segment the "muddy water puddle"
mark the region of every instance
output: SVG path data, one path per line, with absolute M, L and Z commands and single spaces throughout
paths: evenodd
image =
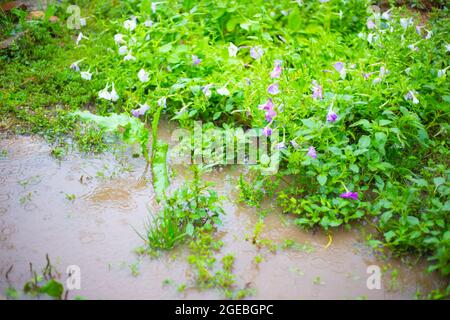
M 186 251 L 181 248 L 155 259 L 140 258 L 132 251 L 143 244 L 136 232 L 143 232 L 145 223 L 156 210 L 154 196 L 148 179 L 150 175 L 142 158 L 133 158 L 130 152 L 125 152 L 119 156 L 110 154 L 93 157 L 85 157 L 73 152 L 61 162 L 50 155 L 51 149 L 42 139 L 35 137 L 14 136 L 0 139 L 0 178 L 0 289 L 2 294 L 8 285 L 4 275 L 13 264 L 9 277 L 12 285 L 19 288 L 30 278 L 29 267 L 30 261 L 37 269 L 44 268 L 47 253 L 64 280 L 67 266 L 76 264 L 81 270 L 81 289 L 70 293 L 69 297 L 79 295 L 89 299 L 216 299 L 224 297 L 216 290 L 199 291 L 193 288 L 179 293 L 177 286 L 190 281 L 190 269 L 186 261 Z M 228 199 L 223 203 L 226 214 L 217 236 L 225 243 L 220 254 L 234 253 L 236 259 L 234 271 L 239 285 L 254 289 L 251 298 L 262 299 L 353 299 L 357 298 L 398 299 L 412 299 L 418 289 L 423 293 L 442 285 L 443 279 L 425 272 L 425 264 L 412 261 L 412 267 L 395 259 L 387 260 L 375 257 L 365 244 L 363 230 L 336 231 L 332 232 L 332 243 L 326 234 L 302 231 L 292 223 L 291 218 L 278 212 L 274 203 L 266 202 L 263 208 L 270 213 L 264 220 L 265 226 L 262 237 L 281 245 L 288 239 L 296 242 L 296 248 L 280 249 L 275 253 L 255 247 L 247 238 L 252 234 L 259 217 L 254 209 L 238 204 L 237 178 L 245 168 L 230 166 L 205 175 L 203 179 L 213 182 L 217 191 Z M 382 274 L 382 286 L 380 290 L 369 290 L 366 285 L 367 269 L 371 265 L 377 265 L 388 272 Z M 171 169 L 176 173 L 172 178 L 172 188 L 181 185 L 191 176 L 183 166 L 175 166 Z M 392 278 L 390 272 L 398 269 L 398 277 Z M 263 259 L 259 264 L 255 263 L 256 255 Z

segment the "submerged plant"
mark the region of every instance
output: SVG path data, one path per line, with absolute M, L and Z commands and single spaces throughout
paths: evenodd
M 210 188 L 211 184 L 206 183 L 202 183 L 200 177 L 202 169 L 195 165 L 192 167 L 193 179 L 190 183 L 175 190 L 172 195 L 166 198 L 162 204 L 162 209 L 153 219 L 151 223 L 147 226 L 147 235 L 146 240 L 150 248 L 155 249 L 170 249 L 187 238 L 195 238 L 199 230 L 212 231 L 214 227 L 221 224 L 220 216 L 225 213 L 220 205 L 221 199 L 215 191 Z
M 22 291 L 16 289 L 10 285 L 7 289 L 6 292 L 7 297 L 14 299 L 19 299 L 22 295 L 27 295 L 34 298 L 42 296 L 47 296 L 50 298 L 58 300 L 67 299 L 68 291 L 65 291 L 63 284 L 58 279 L 60 276 L 55 269 L 55 268 L 51 263 L 48 255 L 46 255 L 46 265 L 40 274 L 34 270 L 33 266 L 30 262 L 30 271 L 32 278 L 24 284 Z M 12 265 L 6 274 L 6 279 L 9 283 L 9 274 L 13 267 Z

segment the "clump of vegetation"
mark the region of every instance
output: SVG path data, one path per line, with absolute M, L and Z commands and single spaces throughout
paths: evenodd
M 155 255 L 155 250 L 171 250 L 177 245 L 189 241 L 189 251 L 188 262 L 193 268 L 194 287 L 201 289 L 220 289 L 227 298 L 242 298 L 251 292 L 247 289 L 236 289 L 235 277 L 232 272 L 234 261 L 234 256 L 229 254 L 222 257 L 222 269 L 217 269 L 216 264 L 217 256 L 223 244 L 214 237 L 214 230 L 222 224 L 221 217 L 224 213 L 223 209 L 220 204 L 221 199 L 215 191 L 210 188 L 211 184 L 202 182 L 201 175 L 208 167 L 191 166 L 193 177 L 191 182 L 175 190 L 172 195 L 166 197 L 162 202 L 162 209 L 147 226 L 145 241 L 151 255 Z M 178 291 L 184 291 L 189 287 L 186 283 L 180 286 Z
M 177 244 L 182 242 L 187 238 L 195 238 L 200 229 L 210 232 L 215 227 L 221 224 L 221 216 L 224 212 L 220 204 L 221 199 L 215 191 L 210 188 L 211 184 L 202 182 L 200 176 L 203 169 L 193 164 L 192 168 L 193 178 L 191 182 L 175 190 L 172 195 L 166 198 L 163 202 L 161 211 L 155 216 L 147 227 L 147 235 L 146 240 L 151 249 L 171 249 Z
M 6 290 L 5 294 L 10 299 L 20 299 L 23 295 L 35 298 L 37 297 L 46 296 L 55 300 L 67 299 L 68 291 L 65 291 L 64 287 L 61 282 L 57 280 L 60 276 L 55 269 L 55 267 L 51 265 L 48 255 L 46 256 L 47 264 L 40 274 L 35 271 L 31 263 L 30 264 L 30 271 L 32 278 L 26 282 L 22 290 L 21 291 L 16 289 L 10 285 Z M 6 277 L 7 281 L 10 282 L 8 277 L 13 267 L 12 265 L 8 271 L 7 270 Z

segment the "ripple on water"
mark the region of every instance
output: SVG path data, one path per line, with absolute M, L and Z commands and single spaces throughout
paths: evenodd
M 22 166 L 21 164 L 11 164 L 10 162 L 8 163 L 0 163 L 0 176 L 6 178 L 10 176 L 14 176 L 19 174 L 21 172 Z
M 130 181 L 116 181 L 115 185 L 113 183 L 97 187 L 92 191 L 81 198 L 86 199 L 90 206 L 98 210 L 104 209 L 105 207 L 119 210 L 123 212 L 131 212 L 138 207 L 133 194 L 134 192 L 139 190 L 142 188 L 140 184 L 134 180 Z
M 81 231 L 79 235 L 79 238 L 82 244 L 86 244 L 99 243 L 103 242 L 105 240 L 106 236 L 104 233 L 97 232 Z
M 0 207 L 0 217 L 6 215 L 6 214 L 8 211 L 8 207 Z
M 2 202 L 6 202 L 11 199 L 9 198 L 11 197 L 9 193 L 0 193 L 0 203 Z
M 4 242 L 8 240 L 9 240 L 10 236 L 16 232 L 16 229 L 14 225 L 7 225 L 3 226 L 0 226 L 0 241 Z

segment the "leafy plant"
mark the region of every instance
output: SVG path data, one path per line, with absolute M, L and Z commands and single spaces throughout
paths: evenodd
M 77 111 L 72 114 L 83 121 L 95 123 L 98 127 L 106 132 L 112 132 L 120 135 L 124 142 L 132 144 L 137 143 L 141 146 L 141 151 L 144 157 L 149 161 L 148 152 L 148 146 L 149 132 L 142 121 L 126 114 L 112 114 L 109 116 L 101 116 L 95 115 L 87 111 Z
M 211 184 L 201 182 L 200 175 L 203 169 L 192 165 L 193 179 L 190 183 L 175 190 L 172 195 L 164 200 L 160 213 L 155 216 L 152 221 L 147 227 L 147 237 L 148 245 L 154 249 L 170 249 L 180 242 L 186 237 L 195 238 L 198 231 L 202 229 L 211 231 L 213 227 L 221 224 L 220 215 L 225 214 L 220 204 L 221 199 L 214 190 L 210 189 Z

